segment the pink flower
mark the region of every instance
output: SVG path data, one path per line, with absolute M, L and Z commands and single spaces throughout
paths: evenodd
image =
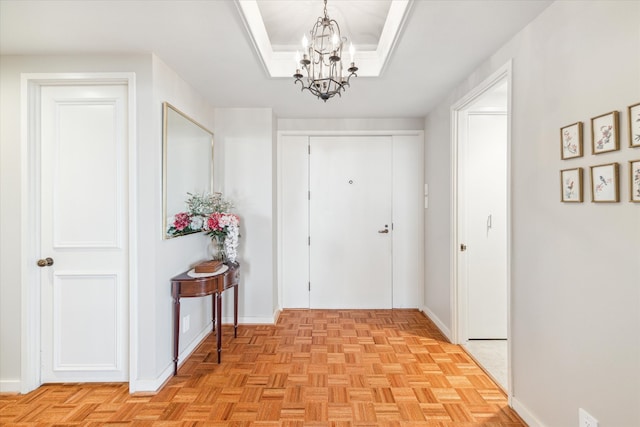
M 176 214 L 174 217 L 174 221 L 173 225 L 177 231 L 182 231 L 189 226 L 190 222 L 190 218 L 188 214 L 184 212 L 183 212 Z
M 224 213 L 226 214 L 222 214 L 219 220 L 220 227 L 224 227 L 234 225 L 239 225 L 239 219 L 237 215 L 229 213 Z
M 224 226 L 220 224 L 220 220 L 222 216 L 223 215 L 217 212 L 214 212 L 208 217 L 207 222 L 207 226 L 208 230 L 213 231 L 218 231 L 222 230 Z

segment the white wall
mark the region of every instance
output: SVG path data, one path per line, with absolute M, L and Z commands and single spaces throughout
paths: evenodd
M 274 131 L 275 123 L 272 110 L 268 108 L 216 108 L 215 113 L 214 144 L 222 146 L 224 161 L 224 175 L 222 191 L 235 204 L 235 211 L 240 217 L 240 243 L 238 260 L 241 266 L 239 293 L 239 323 L 273 323 L 277 308 L 276 263 L 275 247 L 276 235 L 275 199 L 275 144 Z M 223 316 L 228 317 L 232 315 L 230 298 L 226 300 Z
M 444 325 L 451 328 L 449 260 L 450 192 L 449 112 L 450 106 L 513 57 L 511 154 L 512 196 L 512 244 L 511 289 L 513 405 L 530 424 L 561 427 L 578 425 L 578 407 L 584 408 L 599 420 L 601 426 L 640 426 L 640 205 L 628 203 L 628 160 L 640 158 L 640 150 L 628 148 L 626 107 L 640 101 L 640 3 L 621 1 L 556 2 L 473 73 L 426 118 L 426 182 L 430 183 L 430 205 L 426 215 L 427 237 L 425 303 Z M 621 203 L 612 204 L 590 203 L 588 166 L 611 162 L 621 163 Z M 614 110 L 621 111 L 621 151 L 594 156 L 590 152 L 590 118 Z M 564 204 L 560 203 L 559 170 L 571 167 L 586 167 L 585 204 Z M 585 157 L 562 162 L 559 153 L 559 128 L 576 121 L 585 122 Z
M 208 257 L 208 246 L 210 241 L 206 235 L 201 233 L 166 240 L 162 238 L 162 129 L 162 103 L 167 101 L 210 131 L 214 128 L 214 109 L 195 91 L 158 57 L 153 54 L 152 63 L 153 99 L 149 109 L 154 134 L 147 147 L 142 148 L 142 140 L 138 164 L 140 188 L 150 189 L 139 194 L 139 266 L 140 275 L 139 296 L 140 336 L 138 385 L 139 390 L 156 389 L 173 371 L 172 357 L 173 353 L 172 324 L 173 307 L 170 289 L 170 279 Z M 190 316 L 190 330 L 180 332 L 180 363 L 198 343 L 200 338 L 211 331 L 211 298 L 181 298 L 181 317 Z M 218 147 L 214 144 L 214 158 L 218 161 L 214 167 L 214 182 L 219 181 L 223 167 L 218 158 Z M 148 256 L 149 247 L 155 247 L 155 257 Z M 153 280 L 144 280 L 147 273 L 155 276 Z M 154 301 L 156 304 L 146 304 L 145 301 Z
M 409 131 L 422 130 L 424 126 L 424 120 L 421 118 L 341 118 L 319 119 L 299 119 L 279 118 L 277 122 L 278 131 L 338 131 L 398 131 L 405 130 Z

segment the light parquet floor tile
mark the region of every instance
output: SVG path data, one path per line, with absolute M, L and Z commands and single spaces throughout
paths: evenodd
M 215 335 L 208 336 L 180 368 L 178 373 L 157 394 L 129 395 L 127 384 L 68 384 L 46 385 L 26 395 L 0 395 L 0 424 L 8 426 L 234 426 L 336 426 L 469 427 L 473 426 L 512 427 L 525 425 L 508 405 L 505 394 L 460 347 L 447 342 L 432 322 L 417 310 L 284 310 L 276 325 L 241 325 L 235 340 L 230 326 L 224 325 L 222 363 L 216 364 Z

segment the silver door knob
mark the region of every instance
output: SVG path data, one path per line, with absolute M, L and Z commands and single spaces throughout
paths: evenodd
M 48 257 L 47 258 L 38 260 L 37 263 L 37 264 L 39 267 L 43 267 L 50 266 L 54 264 L 54 260 L 52 258 Z

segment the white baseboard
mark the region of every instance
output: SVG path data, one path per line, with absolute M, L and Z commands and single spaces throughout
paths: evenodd
M 21 386 L 22 384 L 20 380 L 0 380 L 0 393 L 20 393 L 21 391 Z
M 173 374 L 173 361 L 172 361 L 156 379 L 130 381 L 129 388 L 130 393 L 141 392 L 157 392 L 162 386 Z M 201 331 L 178 356 L 178 367 L 187 359 L 200 344 L 212 331 L 212 322 L 209 322 Z
M 511 406 L 518 415 L 527 423 L 529 427 L 545 427 L 543 423 L 538 420 L 525 406 L 514 397 L 512 395 L 511 400 Z
M 262 324 L 268 324 L 272 325 L 276 322 L 274 321 L 275 317 L 275 312 L 273 317 L 239 317 L 238 321 L 239 327 L 243 324 L 249 325 Z M 223 317 L 222 320 L 223 325 L 233 325 L 233 317 Z
M 452 343 L 452 334 L 450 329 L 430 310 L 424 305 L 421 310 L 429 319 L 433 321 L 440 330 L 447 338 Z
M 144 392 L 149 392 L 154 393 L 160 390 L 165 383 L 173 374 L 173 363 L 171 363 L 161 374 L 158 378 L 150 380 L 145 380 L 129 381 L 129 393 Z

